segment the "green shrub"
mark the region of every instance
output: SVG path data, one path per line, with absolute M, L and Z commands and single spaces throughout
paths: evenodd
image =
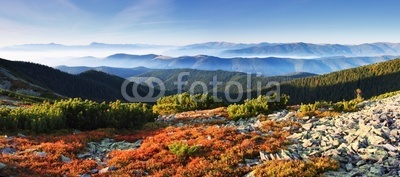
M 276 101 L 272 102 L 269 100 L 275 100 L 276 96 L 276 94 L 270 95 L 272 96 L 261 95 L 258 97 L 254 99 L 249 100 L 245 100 L 243 104 L 235 104 L 229 105 L 227 109 L 229 117 L 234 120 L 237 120 L 241 118 L 248 118 L 257 116 L 261 114 L 268 114 L 275 110 L 277 110 L 285 108 L 287 103 L 288 103 L 289 97 L 289 96 L 282 94 L 279 101 Z
M 371 100 L 378 100 L 394 96 L 400 94 L 400 90 L 392 92 L 385 93 L 377 96 L 375 96 L 371 97 Z
M 300 112 L 304 112 L 303 113 L 307 112 L 316 111 L 322 108 L 327 109 L 331 108 L 333 106 L 331 102 L 323 101 L 317 101 L 313 104 L 301 104 L 300 107 Z
M 196 146 L 190 146 L 186 143 L 180 142 L 175 142 L 172 144 L 168 145 L 168 147 L 171 152 L 179 157 L 186 157 L 195 155 L 198 151 L 200 149 Z
M 35 104 L 28 108 L 22 107 L 13 109 L 5 108 L 0 108 L 0 125 L 1 131 L 29 130 L 38 133 L 43 133 L 66 128 L 85 130 L 92 130 L 100 128 L 123 128 L 128 129 L 135 128 L 139 128 L 147 122 L 155 117 L 148 105 L 140 103 L 122 103 L 119 101 L 107 103 L 99 103 L 92 101 L 75 98 L 76 99 L 60 100 L 51 105 L 48 101 L 41 104 Z
M 358 107 L 356 106 L 363 100 L 356 99 L 352 99 L 354 100 L 346 101 L 344 100 L 340 102 L 335 103 L 333 106 L 334 110 L 337 112 L 353 112 L 358 111 Z
M 150 121 L 154 121 L 155 114 L 154 116 L 152 112 L 152 111 L 146 104 L 138 103 L 122 103 L 119 101 L 115 101 L 117 102 L 110 102 L 109 105 L 109 109 L 107 110 L 108 118 L 107 122 L 111 122 L 112 127 L 117 128 L 129 128 L 127 129 L 136 128 L 140 128 L 145 123 Z
M 164 115 L 173 114 L 186 111 L 200 110 L 205 109 L 210 109 L 215 108 L 221 105 L 220 101 L 219 100 L 215 101 L 213 96 L 209 96 L 208 94 L 202 94 L 190 95 L 189 93 L 185 92 L 185 93 L 162 97 L 157 100 L 156 105 L 153 106 L 153 113 Z

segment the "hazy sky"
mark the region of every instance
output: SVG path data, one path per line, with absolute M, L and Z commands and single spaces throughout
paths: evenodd
M 355 44 L 369 42 L 400 42 L 400 1 L 396 0 L 0 0 L 0 47 L 17 44 L 36 43 L 48 43 L 52 42 L 70 45 L 77 44 L 88 44 L 94 41 L 108 43 L 135 43 L 180 45 L 213 41 L 220 41 L 250 43 L 269 42 L 299 42 Z

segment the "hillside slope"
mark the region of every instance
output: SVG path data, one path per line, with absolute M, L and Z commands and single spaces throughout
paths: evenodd
M 98 72 L 94 75 L 89 73 L 78 76 L 69 74 L 47 66 L 27 62 L 11 61 L 3 59 L 0 59 L 0 67 L 1 67 L 7 70 L 16 77 L 44 88 L 50 90 L 67 97 L 80 97 L 84 99 L 89 99 L 97 101 L 109 101 L 123 98 L 121 94 L 121 86 L 124 79 L 104 73 Z M 144 87 L 143 85 L 138 87 Z
M 328 74 L 298 79 L 297 79 L 281 84 L 280 92 L 290 95 L 290 102 L 293 104 L 308 103 L 320 100 L 339 101 L 343 99 L 349 100 L 355 97 L 354 91 L 359 88 L 363 91 L 362 96 L 365 98 L 369 98 L 375 95 L 393 91 L 400 90 L 400 58 L 388 61 L 369 65 L 335 72 Z M 269 89 L 264 89 L 263 92 L 266 93 Z
M 246 56 L 247 55 L 254 55 L 287 56 L 316 56 L 320 57 L 335 56 L 368 56 L 391 55 L 400 55 L 400 43 L 374 43 L 355 45 L 328 44 L 315 44 L 299 42 L 300 43 L 289 43 L 266 45 L 260 45 L 252 46 L 245 48 L 227 50 L 222 53 L 227 54 L 237 54 Z

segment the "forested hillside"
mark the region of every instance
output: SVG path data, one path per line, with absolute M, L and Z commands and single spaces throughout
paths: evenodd
M 326 100 L 335 102 L 345 99 L 347 100 L 355 98 L 356 95 L 355 90 L 359 88 L 362 90 L 362 96 L 365 98 L 369 98 L 373 96 L 393 91 L 400 90 L 400 58 L 380 63 L 354 68 L 335 72 L 329 74 L 298 79 L 283 83 L 281 86 L 281 92 L 290 95 L 290 103 L 294 104 L 303 103 L 309 103 L 320 100 Z M 271 89 L 265 89 L 264 92 L 265 92 Z
M 98 72 L 94 73 L 90 72 L 85 73 L 78 76 L 69 74 L 50 67 L 38 64 L 26 62 L 11 61 L 0 59 L 0 67 L 7 69 L 12 74 L 16 77 L 23 79 L 28 82 L 32 83 L 55 92 L 64 96 L 71 97 L 80 97 L 84 99 L 89 99 L 97 101 L 112 101 L 123 98 L 121 94 L 121 86 L 124 79 L 104 73 Z M 143 89 L 146 90 L 145 86 L 139 86 Z

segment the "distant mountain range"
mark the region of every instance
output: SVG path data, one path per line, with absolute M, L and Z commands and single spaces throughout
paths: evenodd
M 276 76 L 299 72 L 322 74 L 331 72 L 389 60 L 400 56 L 400 43 L 375 43 L 355 45 L 327 44 L 293 43 L 263 43 L 251 44 L 220 42 L 210 42 L 181 46 L 134 44 L 109 44 L 94 42 L 88 45 L 65 45 L 52 43 L 46 44 L 34 44 L 18 45 L 7 47 L 0 49 L 0 56 L 5 51 L 22 53 L 26 51 L 32 52 L 37 51 L 42 51 L 41 55 L 62 55 L 60 57 L 64 57 L 59 62 L 55 62 L 58 58 L 48 57 L 44 58 L 40 61 L 55 63 L 68 66 L 106 66 L 94 69 L 100 71 L 110 72 L 111 67 L 122 68 L 127 68 L 144 67 L 152 69 L 179 69 L 184 68 L 204 70 L 219 70 L 240 72 L 256 74 L 257 73 L 266 76 Z M 155 52 L 164 51 L 163 54 L 128 54 L 138 52 L 138 50 L 154 51 Z M 98 52 L 103 54 L 112 53 L 107 57 L 90 57 Z M 128 77 L 128 75 L 116 74 L 119 72 L 127 73 L 121 69 L 113 74 L 123 77 Z M 139 74 L 145 71 L 139 69 L 132 74 Z M 79 50 L 78 57 L 73 57 L 74 51 Z M 55 53 L 48 51 L 63 51 L 61 54 Z M 28 58 L 32 53 L 27 53 Z M 85 70 L 78 67 L 77 70 Z M 164 55 L 171 53 L 175 55 Z
M 192 56 L 199 55 L 209 55 L 221 57 L 252 57 L 256 56 L 261 57 L 274 57 L 297 58 L 313 58 L 339 56 L 344 56 L 348 57 L 392 55 L 400 55 L 400 43 L 388 43 L 384 42 L 370 43 L 355 45 L 331 44 L 316 44 L 300 42 L 296 43 L 267 43 L 267 42 L 248 44 L 242 43 L 216 42 L 210 42 L 186 45 L 184 46 L 162 45 L 138 44 L 110 44 L 95 42 L 88 45 L 65 45 L 53 43 L 45 44 L 29 44 L 9 46 L 0 49 L 0 51 L 59 51 L 88 50 L 92 52 L 98 50 L 102 50 L 117 51 L 125 53 L 129 51 L 142 50 L 155 51 L 150 53 L 156 53 L 159 55 L 166 55 L 175 57 L 188 55 Z M 88 52 L 85 56 L 92 56 L 94 55 Z
M 143 67 L 125 68 L 106 67 L 106 66 L 95 67 L 79 66 L 72 67 L 66 66 L 61 66 L 55 67 L 55 68 L 68 73 L 77 75 L 90 70 L 98 71 L 118 76 L 122 78 L 128 78 L 134 76 L 140 75 L 148 72 L 156 70 L 157 69 L 151 69 Z
M 223 51 L 224 54 L 231 55 L 241 55 L 245 56 L 252 55 L 259 55 L 282 56 L 304 56 L 308 57 L 312 56 L 316 57 L 339 56 L 369 56 L 392 55 L 400 55 L 400 43 L 375 43 L 355 45 L 326 44 L 315 44 L 305 43 L 299 42 L 301 43 L 269 44 L 271 45 L 259 45 L 241 48 L 239 49 L 231 49 Z
M 303 72 L 319 74 L 323 74 L 345 69 L 356 67 L 389 60 L 397 57 L 395 56 L 356 57 L 329 57 L 313 59 L 303 59 L 281 58 L 272 57 L 262 58 L 225 58 L 203 55 L 193 56 L 171 57 L 151 54 L 149 55 L 138 55 L 117 54 L 101 59 L 92 58 L 92 63 L 102 66 L 132 68 L 140 66 L 155 69 L 179 69 L 184 68 L 204 70 L 219 70 L 240 72 L 256 74 L 260 74 L 266 76 L 276 76 L 299 72 Z

